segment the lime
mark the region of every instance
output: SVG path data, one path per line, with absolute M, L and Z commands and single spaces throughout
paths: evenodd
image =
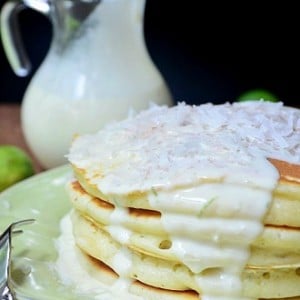
M 271 92 L 265 89 L 251 89 L 253 90 L 249 90 L 243 93 L 238 97 L 237 101 L 241 102 L 245 101 L 256 100 L 262 100 L 272 102 L 277 102 L 279 101 L 276 95 L 275 95 Z
M 32 162 L 26 153 L 18 147 L 10 145 L 1 145 L 0 148 L 0 191 L 1 191 L 15 183 L 30 176 L 34 174 L 34 170 Z

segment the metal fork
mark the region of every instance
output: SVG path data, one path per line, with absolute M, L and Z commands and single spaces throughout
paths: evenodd
M 18 221 L 9 225 L 5 230 L 0 236 L 0 300 L 17 300 L 15 293 L 10 285 L 10 272 L 11 256 L 12 238 L 12 234 L 18 234 L 24 232 L 20 229 L 16 230 L 17 227 L 24 225 L 33 223 L 36 220 L 32 219 L 28 219 L 24 220 Z

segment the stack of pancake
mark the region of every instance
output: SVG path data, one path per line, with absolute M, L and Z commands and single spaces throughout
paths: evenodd
M 85 257 L 84 266 L 95 278 L 120 290 L 124 289 L 145 299 L 204 299 L 209 296 L 230 299 L 260 298 L 273 299 L 300 298 L 300 110 L 285 107 L 280 103 L 249 102 L 232 104 L 191 106 L 180 104 L 172 108 L 155 106 L 133 118 L 111 125 L 95 134 L 80 136 L 74 140 L 68 156 L 74 171 L 75 179 L 68 183 L 67 189 L 73 208 L 71 215 L 74 238 Z

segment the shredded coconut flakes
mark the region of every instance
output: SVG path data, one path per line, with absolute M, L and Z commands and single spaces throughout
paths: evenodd
M 272 158 L 284 160 L 296 164 L 300 164 L 300 110 L 294 108 L 286 107 L 281 103 L 275 103 L 259 101 L 251 101 L 240 103 L 214 105 L 209 103 L 198 106 L 192 106 L 181 103 L 171 108 L 163 106 L 153 106 L 135 116 L 118 123 L 110 124 L 96 134 L 79 136 L 72 144 L 68 158 L 76 167 L 85 169 L 90 181 L 96 184 L 104 192 L 128 193 L 134 191 L 148 190 L 155 186 L 163 186 L 168 187 L 183 184 L 189 184 L 202 178 L 216 178 L 225 177 L 234 182 L 237 176 L 242 175 L 244 183 L 257 184 L 257 180 L 262 180 L 268 185 L 267 179 L 260 175 L 259 166 L 254 165 L 258 159 Z

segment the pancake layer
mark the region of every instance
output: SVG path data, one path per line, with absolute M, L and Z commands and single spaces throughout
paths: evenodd
M 289 220 L 299 220 L 297 211 L 300 207 L 300 200 L 289 200 L 289 195 L 277 201 L 275 196 L 273 207 L 280 206 L 281 202 L 294 202 L 298 205 L 296 210 L 290 209 L 289 214 L 285 212 L 286 220 L 281 219 L 283 225 L 279 226 L 277 222 L 279 218 L 274 218 L 274 210 L 271 209 L 264 220 L 276 220 L 275 224 L 265 223 L 265 227 L 260 237 L 255 240 L 251 246 L 251 255 L 248 261 L 249 265 L 269 266 L 273 264 L 280 265 L 286 265 L 300 262 L 300 231 L 298 227 L 287 227 Z M 169 237 L 161 221 L 161 214 L 157 211 L 131 208 L 122 211 L 122 219 L 120 223 L 124 229 L 130 231 L 130 246 L 142 253 L 165 259 L 176 261 L 176 257 L 170 250 L 165 248 L 169 241 Z M 69 197 L 75 209 L 83 216 L 107 230 L 113 219 L 113 214 L 117 214 L 118 208 L 98 198 L 92 196 L 85 192 L 77 181 L 71 181 L 67 187 Z M 208 212 L 202 214 L 202 218 L 206 217 L 212 218 L 212 212 Z M 227 238 L 232 239 L 236 239 L 233 231 Z M 207 227 L 207 239 L 209 239 L 211 232 Z M 298 192 L 300 195 L 300 186 L 298 186 Z M 204 233 L 202 228 L 202 235 Z
M 151 286 L 172 290 L 193 290 L 201 293 L 195 281 L 195 275 L 185 266 L 178 261 L 168 259 L 146 254 L 130 244 L 131 245 L 125 245 L 127 250 L 130 249 L 130 255 L 133 262 L 130 275 L 132 279 L 137 280 Z M 300 277 L 299 273 L 300 267 L 299 259 L 297 263 L 286 265 L 255 265 L 247 266 L 243 273 L 243 289 L 245 297 L 260 298 L 276 298 L 297 296 L 299 292 Z M 88 220 L 77 213 L 73 213 L 72 216 L 74 231 L 74 235 L 78 245 L 84 252 L 104 263 L 114 270 L 115 264 L 114 258 L 124 251 L 123 245 L 117 242 L 107 233 L 103 227 Z M 202 272 L 201 276 L 205 277 L 219 271 L 215 268 L 210 268 Z M 281 295 L 283 290 L 286 295 Z M 272 247 L 264 251 L 268 250 L 272 251 Z M 260 285 L 256 285 L 258 281 Z M 295 243 L 300 242 L 296 240 Z

